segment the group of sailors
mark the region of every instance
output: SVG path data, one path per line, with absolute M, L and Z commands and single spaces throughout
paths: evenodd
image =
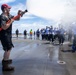
M 74 26 L 70 27 L 69 32 L 65 30 L 65 29 L 61 27 L 62 28 L 53 28 L 52 26 L 50 27 L 46 27 L 46 29 L 41 29 L 41 32 L 42 40 L 47 40 L 52 42 L 53 43 L 57 38 L 59 43 L 61 46 L 64 42 L 66 33 L 68 36 L 68 41 L 71 42 L 71 39 L 73 41 L 71 46 L 72 48 L 72 50 L 70 51 L 75 52 L 76 50 L 76 27 Z M 73 40 L 72 38 L 73 36 Z
M 42 40 L 47 40 L 52 42 L 53 43 L 57 38 L 59 42 L 59 44 L 63 44 L 64 42 L 65 36 L 65 32 L 66 32 L 63 28 L 57 29 L 59 28 L 53 28 L 53 26 L 49 27 L 44 28 L 46 29 L 41 29 L 41 32 Z

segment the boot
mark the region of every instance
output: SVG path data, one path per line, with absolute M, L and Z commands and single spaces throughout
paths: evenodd
M 10 66 L 7 65 L 9 64 L 8 61 L 6 61 L 2 60 L 2 71 L 14 71 L 14 67 Z
M 2 69 L 2 71 L 14 71 L 14 67 L 10 66 L 3 66 Z

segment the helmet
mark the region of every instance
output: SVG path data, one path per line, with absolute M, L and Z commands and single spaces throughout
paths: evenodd
M 6 4 L 2 4 L 1 6 L 1 10 L 3 10 L 5 8 L 10 8 L 8 9 L 12 8 L 10 6 Z

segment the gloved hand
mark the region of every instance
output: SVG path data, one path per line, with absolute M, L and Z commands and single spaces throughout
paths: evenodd
M 22 10 L 18 10 L 18 15 L 21 15 L 22 14 Z
M 21 15 L 22 18 L 23 15 L 23 11 L 22 10 L 18 10 L 18 15 Z
M 28 12 L 27 8 L 25 11 L 19 10 L 18 11 L 18 15 L 21 15 L 21 17 L 27 12 Z

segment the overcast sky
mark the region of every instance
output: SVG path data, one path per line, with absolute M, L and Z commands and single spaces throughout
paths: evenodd
M 28 9 L 28 13 L 27 13 L 22 17 L 20 21 L 17 21 L 13 23 L 13 34 L 17 28 L 18 28 L 21 33 L 23 33 L 24 29 L 27 29 L 25 30 L 30 31 L 30 29 L 33 29 L 33 31 L 41 28 L 45 28 L 47 26 L 52 26 L 50 25 L 56 26 L 60 25 L 58 24 L 66 26 L 66 24 L 68 28 L 69 25 L 75 24 L 76 20 L 76 0 L 0 0 L 0 5 L 4 3 L 6 3 L 10 5 L 12 7 L 10 12 L 11 12 L 12 15 L 16 15 L 18 10 L 25 10 L 26 8 Z M 1 9 L 0 11 L 1 13 Z

